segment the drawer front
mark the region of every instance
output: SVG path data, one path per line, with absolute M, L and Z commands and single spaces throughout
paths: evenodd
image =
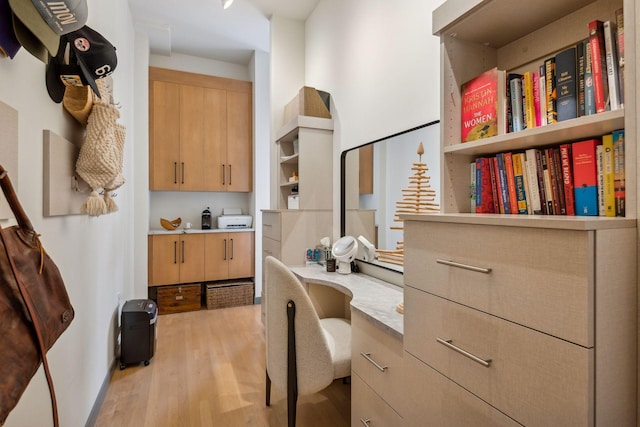
M 427 425 L 431 427 L 501 427 L 522 426 L 515 421 L 464 389 L 435 370 L 407 353 L 404 358 L 405 362 L 406 384 L 405 405 L 402 413 L 407 427 L 421 427 Z
M 588 425 L 593 418 L 594 384 L 594 350 L 584 348 L 427 293 L 411 288 L 405 288 L 405 350 L 490 404 L 525 425 L 544 425 L 581 426 Z
M 594 232 L 585 231 L 541 229 L 479 225 L 420 222 L 409 221 L 405 226 L 405 284 L 414 287 L 587 347 L 594 346 L 593 314 L 594 300 Z M 467 266 L 491 270 L 488 272 L 470 270 Z M 444 264 L 449 260 L 463 265 Z
M 351 426 L 356 427 L 373 427 L 377 426 L 392 427 L 400 427 L 404 426 L 404 422 L 401 416 L 396 412 L 355 373 L 351 378 Z
M 276 258 L 280 259 L 281 253 L 281 242 L 277 241 L 270 238 L 264 237 L 262 242 L 263 260 L 268 256 L 272 256 Z
M 352 329 L 352 370 L 356 373 L 379 395 L 393 408 L 402 415 L 401 407 L 404 393 L 403 376 L 403 351 L 402 342 L 385 333 L 356 313 L 352 313 L 351 323 Z
M 158 288 L 157 292 L 158 304 L 158 310 L 159 314 L 167 314 L 188 311 L 200 310 L 201 306 L 201 284 L 191 284 L 189 285 L 166 286 Z
M 262 223 L 263 237 L 267 237 L 274 240 L 279 241 L 281 240 L 281 214 L 276 212 L 263 212 L 262 217 Z

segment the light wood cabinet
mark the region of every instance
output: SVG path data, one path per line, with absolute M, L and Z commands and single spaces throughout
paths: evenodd
M 231 232 L 229 233 L 215 233 L 205 234 L 204 250 L 205 258 L 205 281 L 211 281 L 254 277 L 254 232 Z
M 297 116 L 278 131 L 276 142 L 279 148 L 278 181 L 279 186 L 278 197 L 278 209 L 288 209 L 288 198 L 296 187 L 299 198 L 298 209 L 331 209 L 333 205 L 333 180 L 332 176 L 333 152 L 333 121 L 329 119 L 305 116 Z M 299 178 L 294 181 L 289 180 L 294 174 Z
M 151 67 L 149 72 L 150 86 L 150 189 L 169 191 L 226 191 L 247 192 L 252 190 L 252 83 Z
M 167 234 L 165 235 L 154 235 L 148 236 L 149 261 L 148 266 L 148 286 L 156 286 L 172 284 L 200 282 L 204 280 L 204 234 Z

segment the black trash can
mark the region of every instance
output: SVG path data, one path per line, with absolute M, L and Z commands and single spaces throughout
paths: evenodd
M 144 299 L 130 300 L 125 303 L 122 309 L 121 320 L 121 343 L 120 370 L 124 369 L 126 365 L 143 362 L 148 366 L 155 352 L 156 340 L 156 327 L 158 311 L 156 303 L 152 300 Z

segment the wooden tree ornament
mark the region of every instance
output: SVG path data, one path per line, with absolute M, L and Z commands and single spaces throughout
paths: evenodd
M 422 162 L 421 158 L 424 153 L 424 146 L 420 141 L 417 151 L 419 158 L 418 162 L 413 163 L 411 169 L 413 174 L 409 176 L 409 183 L 408 187 L 402 189 L 403 199 L 396 202 L 396 208 L 393 222 L 400 224 L 391 226 L 390 229 L 395 230 L 403 230 L 403 220 L 398 216 L 401 214 L 431 214 L 440 212 L 439 204 L 435 203 L 436 190 L 430 187 L 430 177 L 425 172 L 429 170 L 426 163 Z M 380 261 L 398 265 L 403 265 L 404 261 L 404 241 L 398 241 L 395 250 L 387 250 L 377 249 L 378 259 Z

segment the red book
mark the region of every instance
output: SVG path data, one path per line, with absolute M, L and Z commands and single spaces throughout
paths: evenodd
M 509 195 L 510 211 L 511 214 L 518 214 L 517 193 L 516 191 L 515 178 L 513 166 L 512 154 L 511 152 L 503 153 L 504 167 L 507 179 L 508 191 Z
M 597 138 L 583 141 L 572 143 L 573 174 L 574 176 L 574 196 L 576 215 L 599 216 L 598 199 L 598 182 L 597 173 L 596 146 L 602 143 Z
M 464 83 L 461 88 L 461 142 L 466 142 L 494 136 L 504 132 L 505 114 L 504 105 L 506 79 L 504 71 L 493 68 Z
M 595 20 L 589 23 L 589 43 L 591 54 L 593 81 L 596 110 L 597 113 L 603 112 L 609 109 L 608 75 L 606 65 L 606 53 L 604 41 L 604 34 L 603 21 Z
M 571 216 L 575 215 L 574 190 L 572 164 L 572 159 L 571 144 L 562 144 L 560 147 L 560 155 L 561 159 L 563 183 L 566 208 L 566 215 Z
M 495 213 L 494 206 L 492 185 L 490 167 L 490 159 L 482 157 L 476 159 L 476 213 Z

